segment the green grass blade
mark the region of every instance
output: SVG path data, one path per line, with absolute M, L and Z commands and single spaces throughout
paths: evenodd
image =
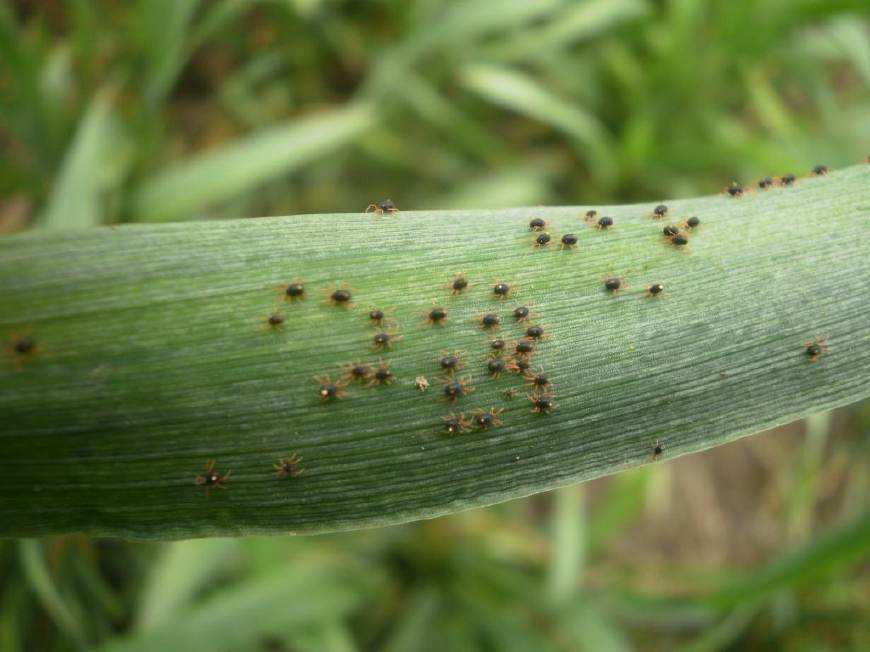
M 346 530 L 427 518 L 531 494 L 649 463 L 657 439 L 665 461 L 870 395 L 870 166 L 861 165 L 736 199 L 724 195 L 668 202 L 673 222 L 692 214 L 703 220 L 685 252 L 666 242 L 650 205 L 597 208 L 617 221 L 608 232 L 588 227 L 581 218 L 587 207 L 293 217 L 23 234 L 0 239 L 0 337 L 5 345 L 0 370 L 0 446 L 0 535 L 17 536 L 71 531 L 148 538 Z M 505 317 L 500 334 L 511 343 L 525 332 L 509 316 L 517 303 L 531 303 L 550 335 L 533 359 L 555 379 L 557 409 L 551 414 L 533 414 L 522 380 L 511 374 L 490 380 L 482 368 L 490 337 L 476 321 L 483 310 L 496 310 Z M 388 359 L 398 382 L 386 387 L 350 386 L 348 397 L 322 404 L 312 377 L 340 375 L 342 363 Z M 444 401 L 436 358 L 443 350 L 463 350 L 474 393 L 452 405 Z M 447 412 L 503 408 L 501 427 L 448 437 L 441 421 Z M 403 338 L 388 351 L 374 351 L 367 311 L 373 305 L 391 308 Z M 581 246 L 573 251 L 534 248 L 527 224 L 531 214 L 549 219 L 552 233 L 577 232 Z M 210 458 L 231 475 L 227 488 L 206 494 L 193 480 Z M 351 310 L 329 305 L 320 290 L 341 282 L 351 285 L 357 302 Z M 303 456 L 303 476 L 278 480 L 271 471 L 275 460 L 292 452 Z M 281 301 L 280 284 L 304 277 L 310 297 L 292 305 Z M 825 336 L 830 350 L 814 363 L 806 358 L 804 342 Z M 449 319 L 441 328 L 423 318 L 434 300 L 448 307 Z M 38 349 L 28 357 L 15 354 L 10 346 L 21 333 L 34 337 Z M 452 297 L 445 285 L 460 270 L 473 282 L 465 294 Z M 614 297 L 603 291 L 602 276 L 622 275 L 630 286 Z M 491 284 L 500 278 L 515 285 L 515 295 L 505 302 L 492 298 Z M 287 318 L 282 328 L 270 333 L 263 322 L 276 309 Z M 663 282 L 665 296 L 647 299 L 645 287 Z M 413 386 L 420 374 L 433 385 L 425 394 Z
M 344 616 L 367 596 L 366 586 L 373 583 L 329 560 L 312 558 L 298 560 L 274 569 L 268 576 L 255 578 L 222 590 L 195 608 L 177 613 L 174 619 L 150 632 L 111 642 L 99 649 L 105 652 L 121 652 L 198 649 L 205 640 L 212 651 L 250 649 L 264 639 L 278 637 L 282 639 L 292 636 L 294 628 Z
M 609 138 L 604 127 L 593 114 L 558 97 L 526 75 L 514 70 L 483 64 L 472 64 L 463 71 L 462 80 L 466 87 L 494 103 L 550 125 L 574 139 L 578 146 L 581 156 L 585 158 L 597 176 L 603 179 L 611 179 L 615 173 L 615 163 L 608 147 Z
M 61 168 L 46 210 L 41 219 L 41 227 L 52 230 L 77 229 L 98 225 L 103 221 L 102 195 L 117 176 L 113 174 L 112 164 L 117 162 L 111 156 L 112 146 L 119 151 L 118 143 L 113 141 L 113 137 L 118 135 L 111 104 L 114 91 L 106 89 L 96 95 L 84 115 Z
M 256 188 L 279 175 L 286 174 L 351 142 L 374 125 L 374 115 L 370 106 L 362 103 L 340 109 L 319 112 L 312 116 L 291 121 L 285 125 L 271 128 L 241 141 L 229 144 L 191 159 L 174 164 L 143 182 L 134 195 L 133 210 L 137 218 L 148 221 L 162 221 L 192 218 L 213 204 L 231 199 Z
M 149 632 L 173 620 L 179 611 L 185 609 L 198 591 L 208 587 L 209 582 L 237 548 L 236 539 L 215 539 L 206 542 L 194 541 L 179 541 L 168 545 L 161 557 L 151 569 L 142 594 L 138 602 L 138 628 L 140 632 Z
M 24 540 L 19 542 L 19 551 L 22 568 L 30 586 L 47 612 L 57 625 L 60 631 L 64 632 L 79 649 L 85 649 L 85 638 L 80 623 L 80 619 L 61 594 L 53 579 L 45 559 L 41 542 L 34 540 Z

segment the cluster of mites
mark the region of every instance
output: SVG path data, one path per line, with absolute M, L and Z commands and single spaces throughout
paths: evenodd
M 511 344 L 498 337 L 489 340 L 485 369 L 489 377 L 496 378 L 502 373 L 508 372 L 524 376 L 528 381 L 530 388 L 529 398 L 534 412 L 547 413 L 556 408 L 550 391 L 550 380 L 542 370 L 534 370 L 530 364 L 536 344 L 545 338 L 545 330 L 542 325 L 531 323 L 531 309 L 527 306 L 516 306 L 512 312 L 513 320 L 525 327 L 523 337 Z M 345 364 L 343 375 L 336 380 L 326 377 L 315 377 L 318 396 L 322 402 L 331 402 L 347 396 L 347 388 L 352 382 L 371 386 L 392 384 L 396 379 L 388 363 L 381 359 L 375 364 L 356 362 Z M 474 391 L 467 377 L 459 377 L 458 373 L 465 367 L 463 352 L 445 351 L 436 360 L 438 369 L 443 373 L 442 392 L 444 399 L 451 403 L 463 398 Z M 379 308 L 371 308 L 366 317 L 375 330 L 371 340 L 371 349 L 382 352 L 387 351 L 401 338 L 387 311 Z M 493 409 L 487 411 L 479 411 L 472 417 L 448 415 L 445 419 L 445 430 L 450 434 L 462 432 L 473 426 L 482 429 L 500 425 L 499 410 Z M 327 290 L 327 300 L 333 305 L 348 308 L 353 305 L 352 290 L 345 283 L 338 287 Z M 496 331 L 502 323 L 502 317 L 497 311 L 487 311 L 477 316 L 476 322 L 484 331 Z M 448 320 L 448 307 L 434 304 L 423 316 L 430 325 L 442 327 Z M 283 288 L 284 297 L 291 302 L 303 299 L 306 291 L 302 280 L 296 280 Z M 468 290 L 470 284 L 465 275 L 458 273 L 449 281 L 448 287 L 452 295 L 460 295 Z M 508 299 L 512 293 L 512 285 L 499 280 L 492 287 L 492 296 L 497 299 Z M 426 391 L 430 385 L 427 378 L 418 375 L 414 384 L 419 391 Z M 271 327 L 281 327 L 285 318 L 277 313 L 270 316 L 268 321 Z
M 528 398 L 535 413 L 545 414 L 556 408 L 549 378 L 543 370 L 534 370 L 530 364 L 535 344 L 544 337 L 544 328 L 538 325 L 527 325 L 524 338 L 514 343 L 512 353 L 506 357 L 507 343 L 498 337 L 490 341 L 490 354 L 485 368 L 492 378 L 506 372 L 524 375 L 531 389 Z M 325 378 L 315 378 L 320 399 L 326 403 L 347 396 L 346 387 L 351 381 L 377 385 L 390 384 L 396 380 L 387 363 L 381 360 L 374 366 L 358 362 L 345 365 L 345 376 L 335 381 Z M 452 403 L 474 391 L 467 378 L 458 378 L 454 374 L 464 366 L 461 352 L 451 352 L 439 357 L 438 364 L 445 375 L 442 389 L 445 399 Z M 469 417 L 462 413 L 447 415 L 444 419 L 444 428 L 448 434 L 458 434 L 474 427 L 483 430 L 500 425 L 500 409 L 493 408 L 487 411 L 479 410 Z M 369 319 L 378 329 L 372 339 L 374 349 L 388 349 L 401 338 L 389 324 L 385 311 L 376 308 L 369 311 Z M 676 247 L 687 246 L 690 232 L 700 226 L 700 218 L 692 216 L 678 224 L 665 226 L 662 231 L 668 242 Z M 36 339 L 30 334 L 14 336 L 6 347 L 17 363 L 37 354 L 39 347 Z M 203 474 L 196 476 L 196 484 L 206 487 L 206 493 L 211 487 L 223 488 L 230 475 L 229 471 L 222 474 L 215 469 L 215 460 L 209 460 Z M 302 473 L 301 458 L 295 453 L 278 460 L 274 467 L 277 478 L 297 477 Z M 537 247 L 548 247 L 553 237 L 546 231 L 547 221 L 534 217 L 529 224 L 530 231 L 538 232 L 533 243 Z M 791 187 L 798 179 L 792 173 L 777 177 L 764 177 L 757 182 L 757 188 L 762 191 L 776 186 Z M 804 343 L 804 353 L 811 362 L 817 361 L 828 349 L 825 338 L 817 338 Z M 352 305 L 352 290 L 345 285 L 328 291 L 328 300 L 334 305 L 348 307 Z M 304 299 L 306 292 L 303 282 L 299 279 L 282 288 L 285 298 L 291 302 Z M 585 214 L 585 220 L 601 231 L 614 226 L 614 219 L 591 210 Z M 395 214 L 399 210 L 392 200 L 387 199 L 369 205 L 365 211 L 380 214 Z M 486 330 L 498 328 L 502 319 L 496 312 L 486 312 L 479 317 L 479 325 Z M 447 321 L 447 308 L 435 305 L 425 316 L 429 323 L 439 325 Z M 457 274 L 450 284 L 451 293 L 456 294 L 464 292 L 470 286 L 463 274 Z M 752 189 L 733 182 L 724 190 L 730 197 L 740 198 Z M 624 287 L 624 280 L 614 277 L 604 278 L 604 288 L 612 294 Z M 511 285 L 499 281 L 492 288 L 495 298 L 507 298 L 511 293 Z M 579 240 L 572 232 L 561 236 L 560 247 L 574 248 Z M 524 322 L 530 315 L 529 307 L 519 306 L 512 311 L 516 322 Z M 668 207 L 661 203 L 652 210 L 651 218 L 662 219 L 668 215 Z M 645 290 L 648 297 L 656 297 L 664 291 L 662 283 L 654 283 Z M 278 328 L 284 323 L 284 317 L 276 312 L 267 319 L 269 327 Z M 424 376 L 417 376 L 415 386 L 423 392 L 430 384 Z M 813 176 L 822 176 L 828 173 L 828 166 L 818 165 L 811 170 Z M 660 443 L 656 441 L 653 457 L 658 457 L 663 451 Z M 509 399 L 516 393 L 510 388 L 505 393 Z

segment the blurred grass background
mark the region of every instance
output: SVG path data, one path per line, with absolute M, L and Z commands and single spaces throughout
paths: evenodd
M 371 1 L 303 0 L 0 0 L 0 234 L 31 228 L 64 229 L 116 223 L 361 210 L 372 201 L 390 196 L 403 209 L 648 201 L 717 191 L 730 181 L 858 163 L 870 152 L 870 33 L 867 0 L 466 0 Z M 700 454 L 533 498 L 408 526 L 312 538 L 261 538 L 141 544 L 73 536 L 0 544 L 0 650 L 158 649 L 267 650 L 580 650 L 870 649 L 870 501 L 870 405 L 866 403 Z M 856 550 L 865 553 L 861 565 L 845 563 Z

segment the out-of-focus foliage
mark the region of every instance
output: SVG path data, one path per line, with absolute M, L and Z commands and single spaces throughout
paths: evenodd
M 370 201 L 390 196 L 403 208 L 618 202 L 716 191 L 728 181 L 857 162 L 870 153 L 870 35 L 864 0 L 456 0 L 344 2 L 325 0 L 74 0 L 47 2 L 0 0 L 0 231 L 208 217 L 362 210 Z M 410 526 L 308 539 L 256 539 L 147 545 L 69 537 L 0 545 L 0 650 L 88 649 L 377 650 L 869 649 L 870 581 L 867 574 L 870 417 L 866 404 L 785 432 L 528 500 Z
M 390 195 L 400 207 L 490 207 L 521 204 L 606 203 L 717 191 L 730 179 L 805 170 L 819 161 L 838 166 L 863 160 L 870 137 L 870 54 L 865 3 L 860 0 L 670 0 L 518 0 L 341 2 L 324 0 L 143 0 L 121 3 L 92 0 L 46 3 L 4 0 L 0 5 L 0 144 L 4 153 L 0 176 L 1 216 L 7 230 L 38 221 L 55 228 L 124 221 L 360 210 L 372 200 Z

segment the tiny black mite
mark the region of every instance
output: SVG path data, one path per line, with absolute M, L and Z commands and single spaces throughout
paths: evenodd
M 541 339 L 544 335 L 544 331 L 543 327 L 535 325 L 537 326 L 530 326 L 526 331 L 526 337 L 534 339 Z
M 668 208 L 665 204 L 660 204 L 655 207 L 653 212 L 655 217 L 660 218 L 664 217 L 668 213 Z
M 546 226 L 546 221 L 541 218 L 537 217 L 532 219 L 529 223 L 529 229 L 535 231 L 543 230 Z
M 686 225 L 690 228 L 694 228 L 698 226 L 700 223 L 700 219 L 696 216 L 692 216 L 686 221 Z
M 613 218 L 607 216 L 603 216 L 598 220 L 597 224 L 597 228 L 603 230 L 613 226 L 614 222 Z
M 516 308 L 512 311 L 516 321 L 522 321 L 528 317 L 530 313 L 529 307 L 524 306 L 520 306 Z
M 623 282 L 618 278 L 613 277 L 605 279 L 604 285 L 606 289 L 610 292 L 615 292 L 621 288 Z
M 493 313 L 487 313 L 482 316 L 481 321 L 482 326 L 488 329 L 497 327 L 500 323 L 500 318 L 497 314 Z
M 760 189 L 765 190 L 773 186 L 774 181 L 771 177 L 767 176 L 759 180 L 757 185 Z
M 544 232 L 539 234 L 535 239 L 535 245 L 539 247 L 543 247 L 548 245 L 551 241 L 551 237 L 549 233 Z
M 671 237 L 679 233 L 678 227 L 672 225 L 668 225 L 663 228 L 662 233 L 667 237 Z

